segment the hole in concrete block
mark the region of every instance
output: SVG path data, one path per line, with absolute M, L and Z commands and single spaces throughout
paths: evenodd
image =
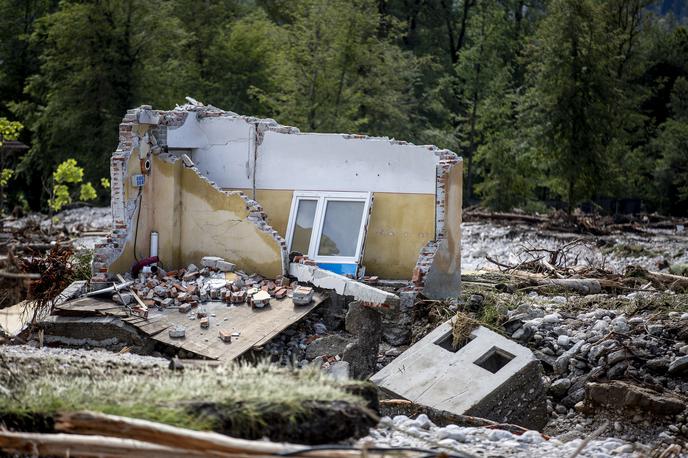
M 515 358 L 515 356 L 502 349 L 493 346 L 489 351 L 476 360 L 474 363 L 475 364 L 493 373 L 497 373 L 502 368 L 510 361 Z
M 444 335 L 434 342 L 434 344 L 439 346 L 448 351 L 455 353 L 462 348 L 469 342 L 475 338 L 475 336 L 471 334 L 464 342 L 460 342 L 456 348 L 453 347 L 453 337 L 452 332 L 449 332 Z

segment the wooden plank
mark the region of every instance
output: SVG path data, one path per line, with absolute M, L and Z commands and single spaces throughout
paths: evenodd
M 212 302 L 204 305 L 209 314 L 210 325 L 209 329 L 202 329 L 198 320 L 190 320 L 186 315 L 173 311 L 162 311 L 171 326 L 180 325 L 186 327 L 186 337 L 182 339 L 173 339 L 164 331 L 153 337 L 157 341 L 183 349 L 196 355 L 223 361 L 230 361 L 252 348 L 264 344 L 292 324 L 300 320 L 325 299 L 322 295 L 315 295 L 312 303 L 307 306 L 296 306 L 289 297 L 279 300 L 273 299 L 269 307 L 262 309 L 253 309 L 245 304 L 233 306 L 218 302 Z M 230 332 L 240 332 L 239 338 L 233 338 L 231 343 L 222 342 L 217 335 L 220 329 Z

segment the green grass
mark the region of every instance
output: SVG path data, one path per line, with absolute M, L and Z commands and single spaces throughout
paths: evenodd
M 164 372 L 159 374 L 115 375 L 103 378 L 62 374 L 47 374 L 34 378 L 27 378 L 11 387 L 14 397 L 0 395 L 0 412 L 18 415 L 52 415 L 61 411 L 89 410 L 150 420 L 198 430 L 213 429 L 217 417 L 209 417 L 190 407 L 202 403 L 212 403 L 223 407 L 223 414 L 229 415 L 233 424 L 239 425 L 247 433 L 261 428 L 264 424 L 263 415 L 280 412 L 284 418 L 292 420 L 305 413 L 309 401 L 344 401 L 357 405 L 365 405 L 364 400 L 344 390 L 343 386 L 316 369 L 290 370 L 262 363 L 254 367 L 237 364 L 221 368 L 188 370 L 183 373 Z

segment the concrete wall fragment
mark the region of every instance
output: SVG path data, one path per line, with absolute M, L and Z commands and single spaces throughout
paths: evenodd
M 135 260 L 147 257 L 150 252 L 150 231 L 159 232 L 159 256 L 164 267 L 175 268 L 192 263 L 199 263 L 204 255 L 218 255 L 230 260 L 241 269 L 273 278 L 285 272 L 287 259 L 284 239 L 267 224 L 262 207 L 240 191 L 228 192 L 222 190 L 192 167 L 186 167 L 176 155 L 163 153 L 161 148 L 154 149 L 142 159 L 140 154 L 142 141 L 158 143 L 157 137 L 168 137 L 160 134 L 160 126 L 152 128 L 151 123 L 157 119 L 161 125 L 184 125 L 185 118 L 164 112 L 151 114 L 149 108 L 129 111 L 120 127 L 120 144 L 112 159 L 111 176 L 112 190 L 113 234 L 105 241 L 96 246 L 94 269 L 95 281 L 106 281 L 107 277 L 130 270 Z M 137 174 L 145 175 L 145 183 L 140 189 L 132 184 L 131 177 Z M 137 119 L 144 119 L 147 124 L 140 124 Z M 145 161 L 150 164 L 150 171 L 146 170 Z

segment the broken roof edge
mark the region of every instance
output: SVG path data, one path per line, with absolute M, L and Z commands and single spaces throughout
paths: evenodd
M 430 144 L 418 145 L 414 143 L 385 136 L 373 136 L 362 134 L 327 132 L 303 132 L 297 127 L 282 124 L 271 118 L 263 118 L 239 114 L 210 105 L 205 105 L 187 96 L 188 103 L 181 105 L 177 105 L 171 110 L 153 110 L 150 105 L 142 105 L 135 110 L 151 110 L 160 114 L 173 113 L 177 114 L 194 112 L 199 120 L 204 118 L 221 117 L 240 119 L 249 124 L 260 125 L 262 136 L 267 131 L 290 134 L 313 136 L 340 136 L 349 140 L 361 140 L 387 142 L 392 145 L 408 146 L 426 149 L 432 152 L 442 160 L 454 160 L 459 162 L 463 161 L 462 157 L 449 149 Z M 169 127 L 180 127 L 175 123 L 165 123 Z M 181 125 L 187 119 L 184 115 Z

